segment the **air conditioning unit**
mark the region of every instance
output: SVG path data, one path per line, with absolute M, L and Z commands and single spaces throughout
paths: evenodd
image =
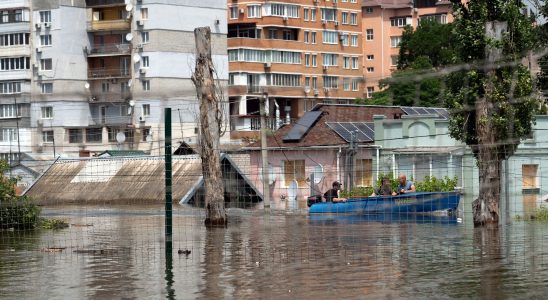
M 335 21 L 334 24 L 335 26 L 339 26 L 339 21 Z
M 143 20 L 138 20 L 137 23 L 138 26 L 144 26 L 145 21 Z
M 288 17 L 287 16 L 283 16 L 283 21 L 288 21 Z
M 322 24 L 326 25 L 328 23 L 327 20 L 322 20 Z
M 271 62 L 265 62 L 264 65 L 265 68 L 271 68 Z
M 324 93 L 328 93 L 329 92 L 329 88 L 325 87 L 324 89 Z
M 38 30 L 39 29 L 41 28 L 41 23 L 36 23 L 35 26 Z
M 137 50 L 138 49 L 142 49 L 143 48 L 143 44 L 141 43 L 140 43 L 136 45 Z
M 324 72 L 325 70 L 326 72 L 329 68 L 329 66 L 325 65 L 323 67 Z
M 42 51 L 43 50 L 39 47 L 37 47 L 36 50 L 37 53 L 41 53 Z
M 314 89 L 314 96 L 318 96 L 319 94 L 319 90 L 318 89 Z
M 141 122 L 145 122 L 146 121 L 146 117 L 144 115 L 140 115 L 142 116 L 139 116 L 139 121 Z
M 304 93 L 307 94 L 310 92 L 310 88 L 309 87 L 305 87 L 304 89 Z
M 240 14 L 244 14 L 244 9 L 242 9 L 244 8 L 240 9 L 239 13 L 240 11 Z
M 218 19 L 217 18 L 214 22 L 215 25 L 220 25 L 220 20 Z
M 46 22 L 45 24 L 44 22 L 44 27 L 49 28 L 51 27 L 51 23 L 50 22 Z
M 139 70 L 140 74 L 146 74 L 146 68 L 140 68 Z
M 339 40 L 342 41 L 344 40 L 344 34 L 340 34 L 339 36 Z

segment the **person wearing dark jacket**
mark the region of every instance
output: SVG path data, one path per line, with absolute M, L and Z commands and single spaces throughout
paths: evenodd
M 334 181 L 332 185 L 332 189 L 328 190 L 325 194 L 324 192 L 324 198 L 325 198 L 327 202 L 345 202 L 346 200 L 346 198 L 340 198 L 339 196 L 339 192 L 341 185 L 338 181 Z
M 381 185 L 377 190 L 376 188 L 371 196 L 395 196 L 398 194 L 392 189 L 391 185 L 390 180 L 388 177 L 384 177 L 383 176 Z

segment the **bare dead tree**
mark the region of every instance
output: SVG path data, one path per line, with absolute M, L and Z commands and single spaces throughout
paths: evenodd
M 219 148 L 222 117 L 221 108 L 217 95 L 215 85 L 214 68 L 211 56 L 211 32 L 209 27 L 202 27 L 194 29 L 196 48 L 196 65 L 192 80 L 196 88 L 200 111 L 200 144 L 203 176 L 204 178 L 206 214 L 205 226 L 226 226 L 227 218 L 224 203 L 224 188 L 220 160 L 220 152 Z

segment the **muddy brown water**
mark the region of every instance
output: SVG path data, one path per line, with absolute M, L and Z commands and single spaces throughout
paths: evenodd
M 521 299 L 544 299 L 548 293 L 548 223 L 530 222 L 515 222 L 501 226 L 499 230 L 476 230 L 466 223 L 458 223 L 455 218 L 424 216 L 345 216 L 311 217 L 306 215 L 276 214 L 266 217 L 260 211 L 231 209 L 229 225 L 226 229 L 204 229 L 202 210 L 175 205 L 173 225 L 173 256 L 165 255 L 163 206 L 68 206 L 44 208 L 44 215 L 66 219 L 73 226 L 59 231 L 43 230 L 33 232 L 0 232 L 0 299 L 303 299 L 444 299 L 448 298 Z M 190 254 L 178 254 L 179 249 L 190 250 Z

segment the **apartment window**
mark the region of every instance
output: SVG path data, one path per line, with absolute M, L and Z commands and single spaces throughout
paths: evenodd
M 69 143 L 82 143 L 83 141 L 82 129 L 68 129 L 69 141 Z
M 54 132 L 53 130 L 49 130 L 47 131 L 43 131 L 42 134 L 42 142 L 45 143 L 53 143 L 54 141 Z
M 17 141 L 18 136 L 16 128 L 2 128 L 0 131 L 0 141 L 3 142 Z
M 350 79 L 348 78 L 343 78 L 343 87 L 344 91 L 350 91 Z
M 25 45 L 29 45 L 30 33 L 13 33 L 9 34 L 1 34 L 0 37 L 0 46 L 5 46 L 3 47 L 10 46 Z
M 348 14 L 350 13 L 346 12 L 342 12 L 341 17 L 342 24 L 348 24 Z
M 367 98 L 372 98 L 374 92 L 374 88 L 375 87 L 369 86 L 367 88 Z
M 41 59 L 41 70 L 44 71 L 52 70 L 52 59 L 50 58 L 46 59 Z
M 344 56 L 343 57 L 343 68 L 346 69 L 350 69 L 350 57 Z
M 44 94 L 52 94 L 53 92 L 53 83 L 42 83 L 41 86 L 41 93 Z
M 248 14 L 248 18 L 260 18 L 261 16 L 261 6 L 259 5 L 249 5 L 247 6 Z
M 280 51 L 273 50 L 272 52 L 271 50 L 271 61 L 274 63 L 297 64 L 301 64 L 301 54 L 300 52 Z
M 374 55 L 370 55 L 372 54 L 366 56 L 366 57 L 368 61 L 370 61 L 374 60 Z
M 120 105 L 119 108 L 119 116 L 123 117 L 124 116 L 128 115 L 128 109 L 127 105 Z
M 144 80 L 143 79 L 142 84 L 143 91 L 150 91 L 150 80 Z
M 299 16 L 299 6 L 295 5 L 273 3 L 270 5 L 270 9 L 267 9 L 266 14 L 269 15 L 282 17 L 286 16 L 292 18 L 298 18 Z
M 343 46 L 348 46 L 349 42 L 349 35 L 346 33 L 344 33 L 340 35 L 341 42 Z
M 310 54 L 305 54 L 305 66 L 309 67 L 310 65 Z
M 306 185 L 305 164 L 305 160 L 287 160 L 283 162 L 284 176 L 284 182 L 286 187 L 289 186 L 292 181 L 297 180 L 298 186 L 304 187 Z
M 50 23 L 52 19 L 51 16 L 51 11 L 41 11 L 39 12 L 40 18 L 40 22 L 43 23 Z
M 338 42 L 338 32 L 334 31 L 328 31 L 326 29 L 323 33 L 322 40 L 324 44 L 337 44 Z
M 147 137 L 151 135 L 151 129 L 149 128 L 143 128 L 142 131 L 142 140 L 143 142 L 147 142 Z
M 350 3 L 357 3 L 357 0 L 350 0 Z
M 400 36 L 393 36 L 389 39 L 391 39 L 391 47 L 394 48 L 398 48 L 401 42 L 402 37 Z
M 324 21 L 336 21 L 337 10 L 332 8 L 321 8 L 321 20 Z
M 366 40 L 368 41 L 372 41 L 374 36 L 373 33 L 373 29 L 366 29 Z
M 352 69 L 358 69 L 359 65 L 359 62 L 358 57 L 352 57 Z
M 20 105 L 10 104 L 2 104 L 4 105 L 0 105 L 0 118 L 13 118 L 19 116 L 21 116 L 21 109 Z
M 354 47 L 358 47 L 358 35 L 354 34 L 352 34 L 351 37 L 351 46 Z
M 304 31 L 304 43 L 309 43 L 309 38 L 310 32 L 308 31 Z
M 16 94 L 21 93 L 21 82 L 0 82 L 0 94 Z
M 407 25 L 407 18 L 405 17 L 396 17 L 391 19 L 391 26 L 394 27 L 403 27 Z
M 309 11 L 311 12 L 311 16 L 310 20 L 312 21 L 316 21 L 317 12 L 316 8 L 313 8 Z
M 323 66 L 337 66 L 337 60 L 338 54 L 327 53 L 323 53 L 322 56 Z
M 150 104 L 143 104 L 142 106 L 142 110 L 143 116 L 147 117 L 150 116 Z
M 317 77 L 312 77 L 312 87 L 313 89 L 317 89 L 318 85 L 317 84 Z
M 358 24 L 357 20 L 358 18 L 358 14 L 356 13 L 351 13 L 350 16 L 350 24 L 352 25 L 356 25 Z
M 230 8 L 230 19 L 238 19 L 239 14 L 239 10 L 237 6 L 233 6 L 231 7 Z
M 311 57 L 312 57 L 312 67 L 317 67 L 317 54 L 313 54 Z
M 10 58 L 0 58 L 0 71 L 21 70 L 30 69 L 30 57 L 12 57 Z
M 374 67 L 367 67 L 367 72 L 369 73 L 373 73 L 374 71 Z
M 268 32 L 268 38 L 271 39 L 277 39 L 277 30 L 275 29 L 269 29 Z
M 441 24 L 447 24 L 447 14 L 433 14 L 431 15 L 424 15 L 419 17 L 419 25 L 422 20 L 431 20 Z
M 324 75 L 323 78 L 323 84 L 324 88 L 338 89 L 338 80 L 339 78 L 336 76 L 330 76 Z
M 365 10 L 366 14 L 372 14 L 374 10 L 373 9 L 372 7 L 367 7 Z
M 303 17 L 304 21 L 308 21 L 309 19 L 309 8 L 304 8 L 303 13 Z
M 356 159 L 356 163 L 355 168 L 356 172 L 355 181 L 355 185 L 358 186 L 372 186 L 372 176 L 373 172 L 372 165 L 372 159 Z
M 53 117 L 53 107 L 51 106 L 47 106 L 45 107 L 41 107 L 41 118 L 44 119 L 52 119 Z
M 400 56 L 394 55 L 392 56 L 391 57 L 391 66 L 397 66 L 399 57 Z
M 142 67 L 144 68 L 148 68 L 149 66 L 149 56 L 143 56 L 142 59 Z
M 143 20 L 147 20 L 148 18 L 148 8 L 142 8 L 140 9 L 141 15 L 141 19 Z
M 102 142 L 102 128 L 87 128 L 85 129 L 86 133 L 86 142 L 91 143 L 98 143 Z
M 360 80 L 359 78 L 356 78 L 352 79 L 352 91 L 357 91 L 359 90 L 359 86 Z
M 536 164 L 526 164 L 522 165 L 522 188 L 525 189 L 529 189 L 538 188 L 538 165 Z
M 145 32 L 141 32 L 141 37 L 142 43 L 148 43 L 149 41 L 149 32 L 143 31 Z
M 51 35 L 47 34 L 49 35 L 42 35 L 40 36 L 41 46 L 51 46 L 52 44 L 52 39 Z
M 274 73 L 272 74 L 268 74 L 267 77 L 267 85 L 272 86 L 277 86 L 296 87 L 300 86 L 300 81 L 301 75 L 287 74 L 278 74 Z
M 316 44 L 317 38 L 316 40 L 317 34 L 317 32 L 311 32 L 311 42 L 312 44 Z
M 310 77 L 305 77 L 305 82 L 304 86 L 307 88 L 310 88 Z
M 102 85 L 102 92 L 105 93 L 109 92 L 110 90 L 110 84 L 107 82 L 103 82 Z

